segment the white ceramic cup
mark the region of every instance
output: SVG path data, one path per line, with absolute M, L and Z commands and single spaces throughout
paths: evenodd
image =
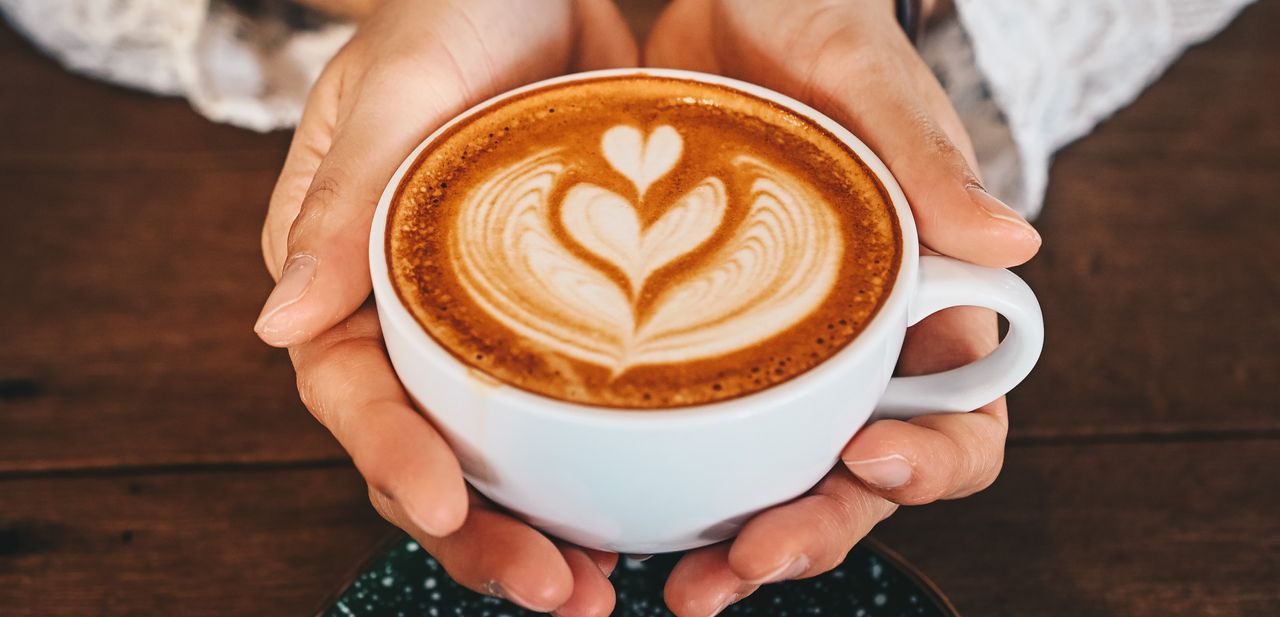
M 429 136 L 407 158 L 390 181 L 377 206 L 371 232 L 370 258 L 373 287 L 388 353 L 407 391 L 454 448 L 469 482 L 483 494 L 549 534 L 586 547 L 635 554 L 669 552 L 710 544 L 733 536 L 751 514 L 802 495 L 831 470 L 847 441 L 870 419 L 973 410 L 1007 393 L 1030 372 L 1043 346 L 1043 325 L 1039 305 L 1026 283 L 1008 271 L 975 266 L 944 257 L 919 256 L 917 232 L 905 197 L 893 176 L 870 148 L 837 123 L 802 103 L 759 86 L 714 75 L 674 70 L 620 69 L 563 76 L 522 87 L 475 106 Z M 725 86 L 774 102 L 812 119 L 851 148 L 878 177 L 891 199 L 901 229 L 903 248 L 898 278 L 877 314 L 851 343 L 818 366 L 786 382 L 746 396 L 716 403 L 663 410 L 630 411 L 564 402 L 502 384 L 461 363 L 431 338 L 398 298 L 389 276 L 385 247 L 388 212 L 400 182 L 423 150 L 452 126 L 515 94 L 602 76 L 657 75 Z M 991 308 L 1007 318 L 1010 332 L 992 354 L 967 366 L 926 376 L 892 378 L 907 327 L 940 310 L 961 305 Z

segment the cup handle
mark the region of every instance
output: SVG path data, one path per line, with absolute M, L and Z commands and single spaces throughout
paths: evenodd
M 991 309 L 1003 315 L 1009 322 L 1009 332 L 996 349 L 986 357 L 967 365 L 935 374 L 891 378 L 873 418 L 909 418 L 925 414 L 965 412 L 978 408 L 1004 395 L 1028 375 L 1039 358 L 1044 338 L 1043 316 L 1036 297 L 1024 281 L 1008 270 L 976 266 L 947 257 L 923 256 L 920 260 L 920 276 L 916 294 L 908 310 L 908 325 L 914 325 L 935 312 L 955 306 L 975 306 Z

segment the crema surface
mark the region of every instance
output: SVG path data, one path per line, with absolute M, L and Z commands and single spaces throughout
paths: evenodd
M 388 224 L 388 265 L 398 295 L 427 333 L 459 360 L 507 384 L 566 401 L 625 408 L 663 408 L 705 403 L 745 395 L 787 380 L 809 370 L 852 341 L 874 315 L 894 281 L 900 258 L 900 231 L 881 185 L 849 149 L 814 123 L 768 101 L 725 88 L 670 78 L 631 76 L 552 86 L 503 101 L 454 126 L 424 151 L 398 189 Z

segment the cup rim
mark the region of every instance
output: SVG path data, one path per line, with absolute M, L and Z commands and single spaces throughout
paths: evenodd
M 538 81 L 498 94 L 470 107 L 428 135 L 408 155 L 390 179 L 378 201 L 370 229 L 369 258 L 372 285 L 384 333 L 391 326 L 418 353 L 430 361 L 432 370 L 446 370 L 449 379 L 463 387 L 469 382 L 478 382 L 491 400 L 547 419 L 594 425 L 644 425 L 650 427 L 658 423 L 700 424 L 743 418 L 783 407 L 827 383 L 840 381 L 846 373 L 841 369 L 875 350 L 874 342 L 892 334 L 888 331 L 905 316 L 917 277 L 919 252 L 917 232 L 907 199 L 893 175 L 872 149 L 837 122 L 805 103 L 759 85 L 719 75 L 678 69 L 624 68 L 578 72 Z M 683 80 L 724 87 L 778 104 L 815 122 L 852 150 L 873 174 L 884 189 L 898 221 L 903 249 L 897 275 L 887 297 L 861 332 L 843 348 L 814 367 L 783 382 L 752 393 L 715 402 L 668 408 L 638 409 L 601 406 L 562 400 L 529 391 L 485 374 L 483 378 L 473 375 L 478 370 L 457 359 L 430 336 L 400 299 L 390 278 L 386 256 L 386 227 L 391 204 L 404 177 L 428 146 L 450 129 L 504 100 L 543 88 L 603 78 L 647 76 Z

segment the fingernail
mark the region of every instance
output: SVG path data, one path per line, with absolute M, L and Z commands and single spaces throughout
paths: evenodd
M 609 578 L 618 565 L 617 560 L 613 561 L 613 565 L 611 567 L 607 562 L 597 559 L 594 555 L 588 554 L 592 562 L 599 570 L 604 577 Z
M 749 582 L 755 584 L 761 584 L 772 583 L 796 579 L 809 569 L 810 565 L 810 559 L 805 555 L 802 554 L 785 563 L 774 571 L 758 579 Z
M 530 610 L 541 612 L 548 612 L 558 607 L 541 607 L 535 604 L 529 602 L 512 593 L 505 588 L 497 580 L 491 580 L 483 585 L 484 593 L 493 597 L 506 600 Z
M 742 593 L 734 592 L 725 597 L 719 605 L 708 617 L 714 617 L 720 614 L 730 606 L 742 598 Z
M 315 277 L 317 261 L 311 254 L 301 253 L 291 257 L 284 266 L 280 279 L 268 298 L 256 324 L 254 330 L 267 341 L 274 344 L 288 344 L 297 331 L 285 310 L 304 296 Z
M 502 585 L 495 580 L 491 580 L 483 585 L 483 593 L 490 596 L 500 599 L 507 599 L 506 592 Z
M 884 457 L 854 461 L 844 461 L 846 465 L 852 472 L 866 483 L 875 487 L 889 489 L 901 487 L 909 482 L 913 471 L 911 465 L 902 455 L 892 454 Z
M 1006 204 L 979 187 L 970 187 L 968 191 L 972 198 L 987 214 L 993 218 L 1015 224 L 1035 235 L 1039 235 L 1032 225 Z

